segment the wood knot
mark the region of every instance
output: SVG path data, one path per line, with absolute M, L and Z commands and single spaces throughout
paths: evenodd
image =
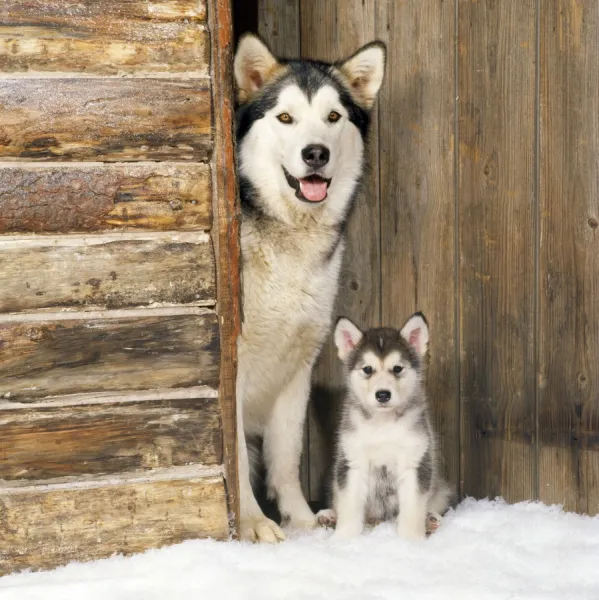
M 595 228 L 599 227 L 599 220 L 593 217 L 592 217 L 588 219 L 588 225 L 593 229 L 597 229 Z
M 25 333 L 26 337 L 33 341 L 35 341 L 39 340 L 43 337 L 43 333 L 42 329 L 38 328 L 30 328 Z

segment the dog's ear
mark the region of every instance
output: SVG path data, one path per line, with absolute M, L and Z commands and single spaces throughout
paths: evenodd
M 349 58 L 343 62 L 337 65 L 341 72 L 347 79 L 351 90 L 357 101 L 365 108 L 370 110 L 374 104 L 382 83 L 385 71 L 386 55 L 386 47 L 383 42 L 375 41 L 364 46 Z
M 334 341 L 338 351 L 339 358 L 344 362 L 346 361 L 351 353 L 361 341 L 363 334 L 361 330 L 350 320 L 342 317 L 337 322 L 334 333 Z
M 420 356 L 424 356 L 427 351 L 429 339 L 429 331 L 427 322 L 424 316 L 421 312 L 416 312 L 409 318 L 401 330 L 401 335 L 416 351 Z
M 240 103 L 245 102 L 273 76 L 279 63 L 265 44 L 255 34 L 245 34 L 240 39 L 234 59 L 234 71 L 238 92 L 238 99 Z

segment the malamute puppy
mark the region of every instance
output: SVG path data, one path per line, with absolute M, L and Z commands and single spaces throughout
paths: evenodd
M 390 328 L 378 328 L 363 332 L 347 318 L 341 318 L 335 328 L 335 344 L 346 369 L 347 387 L 333 471 L 333 509 L 319 512 L 319 520 L 325 524 L 336 521 L 335 538 L 345 538 L 361 534 L 365 521 L 381 521 L 397 519 L 398 534 L 409 539 L 425 538 L 428 524 L 432 530 L 440 520 L 440 516 L 448 507 L 451 491 L 438 472 L 435 440 L 428 411 L 427 395 L 422 380 L 423 362 L 429 338 L 428 326 L 422 313 L 414 313 L 400 331 Z
M 242 208 L 241 240 L 243 272 L 243 325 L 238 345 L 237 414 L 240 491 L 240 538 L 272 542 L 285 537 L 277 525 L 265 517 L 252 493 L 246 436 L 262 438 L 269 496 L 276 499 L 282 517 L 294 528 L 312 528 L 318 523 L 301 492 L 299 474 L 302 434 L 310 390 L 311 370 L 330 328 L 343 250 L 345 224 L 364 169 L 364 147 L 372 108 L 384 77 L 385 46 L 377 41 L 362 48 L 346 60 L 334 65 L 309 61 L 279 61 L 256 36 L 246 35 L 240 42 L 233 62 L 240 106 L 237 117 L 238 167 Z

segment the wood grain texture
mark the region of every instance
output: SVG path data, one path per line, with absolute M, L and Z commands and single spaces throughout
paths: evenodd
M 12 410 L 0 410 L 0 480 L 27 479 L 49 480 L 58 477 L 119 473 L 192 464 L 215 465 L 222 464 L 222 436 L 218 398 L 197 399 L 191 399 L 49 407 L 45 408 L 32 408 L 24 407 Z
M 458 5 L 459 143 L 459 187 L 461 373 L 461 465 L 464 494 L 480 497 L 501 495 L 510 502 L 536 497 L 536 478 L 534 360 L 534 203 L 535 80 L 536 0 L 525 0 L 516 3 L 460 1 Z
M 296 58 L 300 56 L 300 0 L 286 0 L 282 2 L 275 0 L 258 0 L 259 27 L 258 31 L 263 40 L 267 43 L 276 56 L 283 57 Z M 310 422 L 304 428 L 304 435 L 302 457 L 300 467 L 300 476 L 303 492 L 306 498 L 310 498 L 310 449 L 309 442 Z
M 114 23 L 118 23 L 120 19 L 134 23 L 151 21 L 162 22 L 184 21 L 186 19 L 190 22 L 202 22 L 206 20 L 206 0 L 154 0 L 150 3 L 145 0 L 104 0 L 100 3 L 95 0 L 63 0 L 52 2 L 45 0 L 3 0 L 3 9 L 0 24 L 30 25 L 32 21 L 41 25 L 58 29 L 67 28 L 74 22 L 80 22 L 91 30 L 106 32 L 111 31 Z M 111 18 L 107 19 L 108 14 Z
M 7 492 L 0 487 L 0 575 L 25 569 L 48 569 L 74 561 L 88 561 L 107 557 L 115 553 L 126 555 L 197 538 L 209 537 L 226 540 L 228 532 L 225 489 L 222 477 L 191 477 L 168 480 L 108 483 L 88 487 L 50 486 L 32 486 Z
M 50 163 L 37 163 L 28 166 L 12 165 L 0 166 L 0 233 L 13 232 L 57 233 L 118 229 L 136 229 L 194 231 L 209 230 L 212 225 L 212 189 L 210 167 L 205 164 L 155 163 L 144 164 L 70 165 Z
M 379 185 L 377 164 L 378 158 L 378 115 L 376 107 L 372 115 L 371 141 L 366 156 L 368 168 L 362 192 L 358 197 L 348 225 L 348 242 L 341 274 L 339 291 L 335 314 L 349 317 L 362 327 L 377 326 L 380 322 L 380 273 L 379 236 L 380 222 L 378 189 Z M 301 3 L 301 45 L 302 57 L 333 61 L 342 59 L 352 54 L 362 45 L 373 40 L 375 36 L 375 17 L 377 13 L 372 3 L 366 3 L 361 0 L 331 0 L 325 3 L 310 0 Z M 330 337 L 321 356 L 315 372 L 316 387 L 312 400 L 310 423 L 310 499 L 315 501 L 322 500 L 325 470 L 330 461 L 332 437 L 329 432 L 336 418 L 336 401 L 342 381 L 340 365 Z
M 0 79 L 0 160 L 73 160 L 92 161 L 183 160 L 204 161 L 210 157 L 211 143 L 211 110 L 210 93 L 201 82 L 159 79 Z
M 381 214 L 381 295 L 383 324 L 398 327 L 415 311 L 422 310 L 428 319 L 431 334 L 429 367 L 427 381 L 436 429 L 440 443 L 440 456 L 450 481 L 457 487 L 459 482 L 459 411 L 455 300 L 455 228 L 456 212 L 454 186 L 454 109 L 455 100 L 454 55 L 454 4 L 426 2 L 390 3 L 385 3 L 377 19 L 377 38 L 387 42 L 389 67 L 379 103 L 380 120 L 385 124 L 379 131 L 380 157 Z
M 237 535 L 239 511 L 239 492 L 237 442 L 236 391 L 237 363 L 237 341 L 241 328 L 241 270 L 239 233 L 240 213 L 236 173 L 235 148 L 235 124 L 233 84 L 233 39 L 231 5 L 230 0 L 214 0 L 209 22 L 211 31 L 215 32 L 212 53 L 213 102 L 216 107 L 214 123 L 215 149 L 213 157 L 214 189 L 214 211 L 216 218 L 216 230 L 213 237 L 217 253 L 217 288 L 220 340 L 220 376 L 219 397 L 221 404 L 228 509 L 232 534 Z
M 86 318 L 84 313 L 61 315 L 61 320 L 57 320 L 57 315 L 49 315 L 46 320 L 0 320 L 0 394 L 18 400 L 87 392 L 137 390 L 159 388 L 183 388 L 198 385 L 219 386 L 219 346 L 217 314 L 207 309 L 179 309 L 179 314 L 164 316 L 148 310 L 146 316 L 103 318 Z
M 540 192 L 541 238 L 540 257 L 539 416 L 540 455 L 539 478 L 540 499 L 546 502 L 563 504 L 566 509 L 599 514 L 599 178 L 599 73 L 588 66 L 599 63 L 599 5 L 595 2 L 546 1 L 541 1 L 540 76 L 541 137 Z
M 0 238 L 0 312 L 15 312 L 50 308 L 91 306 L 112 309 L 163 303 L 183 304 L 197 302 L 215 304 L 216 290 L 214 255 L 210 237 L 206 234 L 174 234 L 127 234 L 119 237 L 97 236 L 84 238 L 60 237 L 14 238 Z
M 206 16 L 205 2 L 123 2 L 119 0 L 49 2 L 45 0 L 4 0 L 0 17 L 0 72 L 8 73 L 34 71 L 60 71 L 99 74 L 123 74 L 143 72 L 192 72 L 203 77 L 208 74 L 210 44 L 207 29 L 200 23 Z
M 300 56 L 300 0 L 258 0 L 258 30 L 260 35 L 267 43 L 276 56 L 281 57 L 296 58 Z

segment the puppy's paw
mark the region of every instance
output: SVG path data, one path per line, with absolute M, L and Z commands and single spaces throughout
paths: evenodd
M 332 509 L 324 509 L 320 511 L 316 515 L 319 525 L 326 528 L 334 528 L 336 524 L 336 512 Z
M 285 535 L 276 523 L 262 515 L 249 515 L 240 519 L 240 540 L 262 543 L 269 543 L 273 544 L 286 539 Z
M 442 518 L 439 514 L 434 512 L 430 512 L 427 516 L 426 527 L 426 531 L 427 535 L 434 533 L 438 529 L 442 522 Z

